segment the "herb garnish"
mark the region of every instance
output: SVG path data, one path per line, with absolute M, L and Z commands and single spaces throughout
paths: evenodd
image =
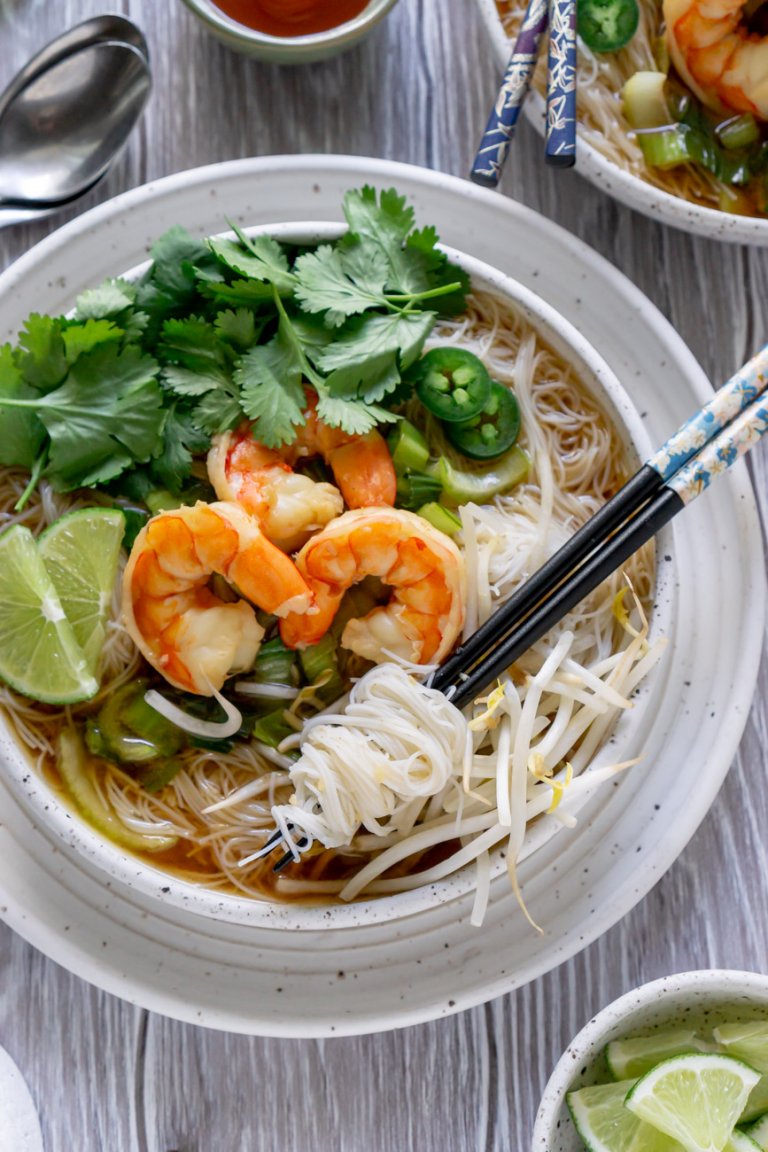
M 142 465 L 153 480 L 178 493 L 191 472 L 194 455 L 206 450 L 212 435 L 249 418 L 256 438 L 272 448 L 292 441 L 304 418 L 306 384 L 316 390 L 320 417 L 354 435 L 399 418 L 390 406 L 403 402 L 402 374 L 419 355 L 438 315 L 463 310 L 469 279 L 438 250 L 434 228 L 415 230 L 413 209 L 392 189 L 379 193 L 369 187 L 347 193 L 343 207 L 349 230 L 338 241 L 304 252 L 266 236 L 249 237 L 233 226 L 234 238 L 198 241 L 176 226 L 152 246 L 152 266 L 136 284 L 116 278 L 81 294 L 72 317 L 30 316 L 16 345 L 0 348 L 0 464 L 22 466 L 32 473 L 29 492 L 42 474 L 59 490 L 106 483 Z

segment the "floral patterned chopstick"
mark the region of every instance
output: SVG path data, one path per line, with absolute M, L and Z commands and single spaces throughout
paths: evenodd
M 545 146 L 545 156 L 547 163 L 560 167 L 570 167 L 576 162 L 576 90 L 577 70 L 576 47 L 576 0 L 549 0 L 549 22 Z
M 526 97 L 537 61 L 541 40 L 548 23 L 547 0 L 530 0 L 510 57 L 500 89 L 470 172 L 470 178 L 475 182 L 490 187 L 497 187 L 523 103 Z
M 527 581 L 434 673 L 429 685 L 446 693 L 459 708 L 471 701 L 570 610 L 708 486 L 715 477 L 728 469 L 768 432 L 768 344 L 742 368 L 649 459 L 632 478 Z

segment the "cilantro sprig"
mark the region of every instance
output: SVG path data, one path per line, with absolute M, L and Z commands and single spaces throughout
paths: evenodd
M 68 317 L 30 316 L 15 346 L 0 347 L 0 463 L 30 470 L 30 488 L 44 475 L 59 490 L 112 483 L 140 470 L 143 485 L 157 484 L 178 494 L 191 482 L 195 457 L 205 452 L 213 434 L 249 419 L 256 438 L 271 448 L 291 442 L 305 419 L 307 387 L 316 391 L 318 416 L 353 436 L 398 419 L 396 408 L 403 401 L 403 373 L 419 356 L 438 316 L 463 310 L 469 279 L 439 248 L 434 228 L 416 229 L 414 211 L 396 191 L 365 188 L 347 193 L 342 207 L 349 228 L 337 242 L 304 249 L 264 236 L 251 237 L 232 224 L 233 237 L 199 241 L 176 226 L 153 245 L 151 267 L 137 283 L 115 278 L 83 293 Z

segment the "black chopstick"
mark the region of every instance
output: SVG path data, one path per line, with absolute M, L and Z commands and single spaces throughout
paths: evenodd
M 768 345 L 717 392 L 712 400 L 687 421 L 587 523 L 433 674 L 429 685 L 445 693 L 460 708 L 471 701 L 579 602 L 708 485 L 713 477 L 731 465 L 768 430 Z

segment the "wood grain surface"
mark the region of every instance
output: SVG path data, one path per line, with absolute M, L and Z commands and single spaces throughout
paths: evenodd
M 711 812 L 679 860 L 635 910 L 578 957 L 513 994 L 439 1022 L 385 1034 L 324 1042 L 256 1039 L 204 1030 L 140 1010 L 95 989 L 40 954 L 0 924 L 0 1041 L 17 1061 L 39 1109 L 46 1152 L 359 1152 L 527 1152 L 538 1099 L 560 1051 L 597 1009 L 634 985 L 670 972 L 704 966 L 768 970 L 768 825 L 766 680 L 763 674 L 737 760 Z M 341 58 L 300 68 L 275 68 L 237 57 L 214 42 L 179 0 L 113 0 L 112 6 L 139 23 L 149 40 L 156 85 L 148 111 L 117 166 L 80 207 L 86 208 L 152 178 L 209 162 L 270 153 L 337 152 L 407 161 L 462 176 L 467 172 L 500 77 L 473 0 L 402 0 L 369 41 Z M 624 271 L 668 317 L 714 382 L 721 382 L 767 338 L 768 250 L 723 245 L 670 230 L 606 198 L 577 174 L 544 168 L 540 140 L 526 123 L 519 130 L 502 190 L 571 230 Z M 104 9 L 97 0 L 0 0 L 0 86 L 53 35 Z M 67 217 L 0 231 L 0 265 L 4 267 Z M 752 461 L 762 513 L 766 513 L 766 455 L 758 449 Z

